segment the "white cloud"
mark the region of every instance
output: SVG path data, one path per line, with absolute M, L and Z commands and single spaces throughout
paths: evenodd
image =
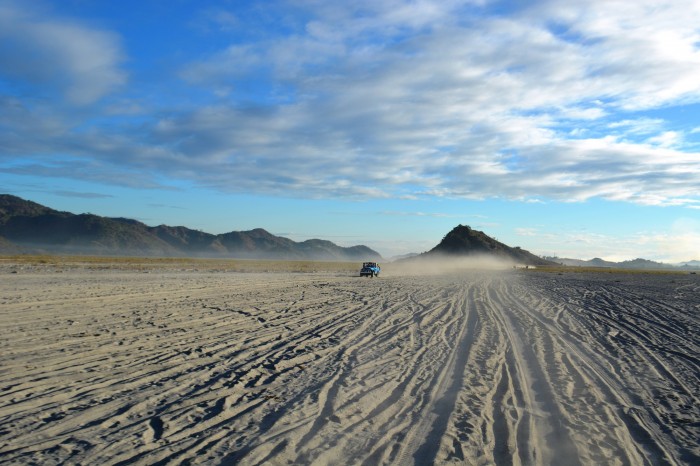
M 382 194 L 400 191 L 400 185 L 431 186 L 422 191 L 457 196 L 544 196 L 582 200 L 595 196 L 649 203 L 663 203 L 673 197 L 690 195 L 695 178 L 677 184 L 670 190 L 656 181 L 674 176 L 670 171 L 680 159 L 689 169 L 698 162 L 678 151 L 671 159 L 658 149 L 677 147 L 682 141 L 678 132 L 649 134 L 646 145 L 629 145 L 607 138 L 568 141 L 549 127 L 559 125 L 556 118 L 576 119 L 583 123 L 605 117 L 610 112 L 601 106 L 602 98 L 608 107 L 636 107 L 668 102 L 692 92 L 700 99 L 700 85 L 672 84 L 679 92 L 665 94 L 674 71 L 660 76 L 639 72 L 630 55 L 647 47 L 654 53 L 645 55 L 645 65 L 679 65 L 672 68 L 694 66 L 687 55 L 672 57 L 656 53 L 659 45 L 690 39 L 686 30 L 669 20 L 660 25 L 641 17 L 645 10 L 635 11 L 644 33 L 629 31 L 627 12 L 609 8 L 604 3 L 578 5 L 580 16 L 570 17 L 571 9 L 562 12 L 545 4 L 542 10 L 576 31 L 580 40 L 572 41 L 551 33 L 541 21 L 522 22 L 520 18 L 481 18 L 465 27 L 449 19 L 454 3 L 432 10 L 425 3 L 419 6 L 443 23 L 427 31 L 429 23 L 396 8 L 391 1 L 347 9 L 337 5 L 330 10 L 322 8 L 319 17 L 307 27 L 308 37 L 276 42 L 255 56 L 288 71 L 300 98 L 267 116 L 266 136 L 256 139 L 256 149 L 239 144 L 254 135 L 245 120 L 226 130 L 228 134 L 241 132 L 232 146 L 265 162 L 261 152 L 270 149 L 270 134 L 283 135 L 290 154 L 319 173 L 333 173 L 360 183 L 383 183 Z M 640 119 L 611 123 L 611 128 L 625 129 L 625 134 L 650 132 L 662 125 L 657 120 Z M 373 47 L 352 35 L 382 30 L 384 35 L 397 34 L 399 47 L 383 42 Z M 525 155 L 513 164 L 497 155 L 503 147 L 515 148 Z M 333 46 L 321 48 L 314 40 L 334 36 Z M 629 69 L 621 68 L 613 56 L 628 57 Z M 357 9 L 372 8 L 372 16 L 354 17 Z M 303 74 L 305 66 L 322 66 L 312 75 Z M 370 165 L 377 168 L 368 175 L 360 168 Z M 679 12 L 666 8 L 666 15 L 675 18 Z M 295 57 L 294 65 L 279 57 Z M 577 23 L 582 17 L 591 24 Z
M 700 13 L 700 3 L 694 0 L 681 0 L 667 1 L 645 0 L 630 2 L 600 0 L 596 1 L 580 0 L 561 2 L 553 0 L 539 4 L 532 12 L 546 21 L 558 25 L 564 39 L 589 44 L 584 47 L 590 58 L 587 63 L 594 74 L 589 81 L 602 96 L 608 96 L 616 100 L 616 105 L 628 109 L 643 109 L 685 99 L 697 101 L 698 83 L 693 77 L 697 75 L 700 64 L 700 52 L 696 44 L 700 38 L 696 19 Z
M 536 228 L 525 227 L 515 228 L 515 234 L 518 236 L 532 237 L 537 236 L 540 234 L 537 230 Z
M 654 145 L 667 148 L 672 147 L 676 147 L 680 146 L 683 141 L 682 135 L 676 131 L 667 131 L 646 140 L 648 143 Z
M 13 2 L 3 2 L 0 6 L 0 40 L 4 43 L 0 50 L 0 75 L 23 79 L 35 85 L 53 87 L 62 92 L 67 100 L 80 106 L 91 103 L 113 91 L 126 82 L 126 73 L 119 68 L 119 64 L 124 58 L 119 39 L 114 34 L 92 28 L 67 20 L 57 19 L 48 17 L 39 12 Z
M 153 175 L 187 179 L 216 190 L 317 197 L 422 197 L 509 198 L 537 202 L 543 199 L 580 201 L 596 197 L 646 204 L 694 206 L 700 181 L 700 155 L 685 142 L 684 133 L 667 122 L 635 111 L 700 101 L 700 55 L 696 19 L 700 14 L 698 2 L 615 2 L 605 1 L 541 2 L 514 12 L 489 17 L 480 2 L 370 1 L 344 3 L 301 1 L 277 4 L 291 31 L 280 36 L 278 28 L 262 29 L 254 41 L 239 40 L 182 66 L 180 75 L 188 85 L 212 92 L 211 101 L 175 111 L 165 108 L 132 127 L 121 125 L 90 131 L 61 127 L 52 133 L 47 123 L 37 133 L 26 120 L 13 119 L 0 137 L 35 157 L 55 151 Z M 115 36 L 64 20 L 39 20 L 40 15 L 23 14 L 16 23 L 28 29 L 30 48 L 45 56 L 54 47 L 62 59 L 56 84 L 75 102 L 89 102 L 109 92 L 125 80 L 118 67 L 121 51 Z M 32 81 L 51 80 L 46 69 L 10 56 L 25 67 L 12 72 Z M 211 10 L 207 19 L 222 27 L 245 24 L 234 13 Z M 18 26 L 10 25 L 6 36 L 17 37 Z M 53 47 L 45 41 L 54 36 Z
M 664 121 L 657 118 L 654 119 L 650 118 L 641 118 L 632 120 L 629 119 L 611 122 L 607 126 L 612 129 L 624 131 L 627 134 L 646 134 L 659 132 L 664 127 Z
M 560 116 L 565 119 L 584 120 L 596 120 L 605 117 L 608 113 L 604 109 L 597 107 L 591 107 L 583 108 L 572 107 L 563 109 L 560 113 Z
M 388 216 L 411 217 L 421 217 L 444 218 L 464 218 L 464 215 L 443 213 L 435 212 L 405 211 L 386 211 L 381 213 L 381 215 Z M 479 216 L 471 215 L 468 217 L 481 217 Z

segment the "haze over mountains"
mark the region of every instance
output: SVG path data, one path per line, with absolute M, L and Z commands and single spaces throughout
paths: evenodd
M 640 258 L 619 262 L 609 261 L 599 258 L 594 258 L 590 260 L 586 260 L 552 257 L 546 257 L 544 258 L 558 264 L 569 266 L 582 267 L 611 268 L 618 268 L 636 270 L 676 270 L 680 269 L 691 270 L 700 270 L 700 261 L 696 260 L 687 261 L 677 264 L 670 264 L 658 262 Z
M 76 214 L 58 211 L 31 201 L 5 194 L 0 196 L 0 254 L 24 254 L 29 253 L 117 255 L 169 257 L 208 257 L 254 259 L 361 261 L 372 260 L 384 260 L 378 252 L 364 245 L 341 247 L 327 240 L 313 239 L 300 242 L 274 235 L 261 228 L 245 231 L 235 231 L 216 235 L 180 226 L 161 225 L 152 227 L 133 219 L 104 217 L 91 214 Z M 658 270 L 665 269 L 700 270 L 700 260 L 671 265 L 642 259 L 620 262 L 612 262 L 597 258 L 588 261 L 553 257 L 539 257 L 519 247 L 511 247 L 469 226 L 459 225 L 446 234 L 438 245 L 423 254 L 409 254 L 397 259 L 408 260 L 433 258 L 445 256 L 458 257 L 486 256 L 516 264 L 535 266 L 557 265 Z
M 133 219 L 103 217 L 91 214 L 76 214 L 58 211 L 11 195 L 0 195 L 0 252 L 8 254 L 19 253 L 54 253 L 180 257 L 192 256 L 205 257 L 227 257 L 259 259 L 318 260 L 381 260 L 380 254 L 366 246 L 341 247 L 327 240 L 313 239 L 300 242 L 274 235 L 261 228 L 248 231 L 236 231 L 215 235 L 183 227 L 162 225 L 151 227 Z

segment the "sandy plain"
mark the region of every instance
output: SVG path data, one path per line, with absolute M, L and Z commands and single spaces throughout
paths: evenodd
M 0 260 L 0 464 L 147 464 L 475 464 L 479 465 L 542 464 L 700 464 L 700 280 L 696 275 L 571 273 L 512 270 L 461 270 L 427 276 L 386 266 L 381 278 L 358 278 L 355 264 L 301 264 L 281 266 L 209 261 L 90 262 L 49 260 L 23 262 Z

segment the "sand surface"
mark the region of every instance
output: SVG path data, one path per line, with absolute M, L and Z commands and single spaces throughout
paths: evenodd
M 386 272 L 379 279 L 359 278 L 344 272 L 284 273 L 249 273 L 186 269 L 141 270 L 1 264 L 0 269 L 0 464 L 401 464 L 614 464 L 700 464 L 700 279 L 693 275 L 556 274 L 527 271 L 465 271 L 447 276 L 422 277 Z

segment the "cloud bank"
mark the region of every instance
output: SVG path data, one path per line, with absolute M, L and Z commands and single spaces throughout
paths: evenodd
M 653 205 L 700 206 L 700 136 L 696 123 L 667 117 L 675 110 L 697 115 L 700 102 L 700 4 L 693 0 L 620 2 L 614 1 L 528 2 L 528 6 L 506 7 L 486 1 L 358 1 L 350 4 L 297 0 L 253 5 L 244 11 L 207 10 L 198 16 L 198 30 L 218 35 L 219 46 L 181 60 L 167 84 L 189 98 L 166 100 L 167 91 L 148 99 L 137 84 L 127 85 L 126 55 L 117 31 L 105 31 L 43 11 L 27 11 L 14 3 L 0 3 L 0 35 L 9 46 L 0 47 L 0 145 L 5 148 L 1 170 L 9 173 L 36 172 L 132 186 L 163 187 L 170 178 L 218 190 L 315 198 L 421 198 L 425 197 L 581 200 L 599 198 Z M 45 90 L 43 99 L 28 98 L 27 88 Z M 114 112 L 114 108 L 138 108 L 137 114 Z M 201 25 L 211 17 L 212 28 Z

